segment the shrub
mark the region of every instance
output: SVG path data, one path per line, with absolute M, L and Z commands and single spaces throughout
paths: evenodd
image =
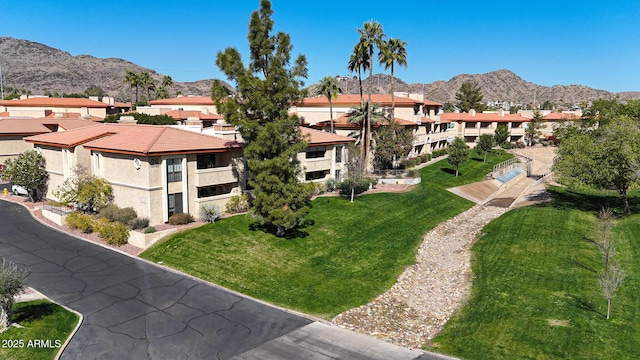
M 507 142 L 503 144 L 502 143 L 502 148 L 505 149 L 512 149 L 513 147 L 513 145 L 511 143 Z
M 123 223 L 117 222 L 112 222 L 105 218 L 99 218 L 95 223 L 95 230 L 98 234 L 107 244 L 120 246 L 126 244 L 129 236 L 129 227 Z
M 114 204 L 110 204 L 100 209 L 99 216 L 107 219 L 113 222 L 119 222 L 123 224 L 128 224 L 132 221 L 137 218 L 137 214 L 135 210 L 131 207 L 124 208 L 120 208 Z
M 413 160 L 415 161 L 416 165 L 420 165 L 422 162 L 422 158 L 423 157 L 419 156 L 414 159 Z
M 433 157 L 431 158 L 436 158 L 447 154 L 447 148 L 443 148 L 443 149 L 436 150 L 432 152 L 431 156 Z
M 192 215 L 187 213 L 179 213 L 172 215 L 168 220 L 169 224 L 174 225 L 184 225 L 190 223 L 194 221 L 194 219 Z
M 214 204 L 203 204 L 200 208 L 199 213 L 199 217 L 201 221 L 210 222 L 208 223 L 213 223 L 218 219 L 220 218 L 221 212 L 218 206 Z
M 420 177 L 420 171 L 416 169 L 411 169 L 406 172 L 406 176 L 412 178 Z
M 240 195 L 235 195 L 227 202 L 226 207 L 226 213 L 238 213 L 247 211 L 249 208 L 249 200 L 247 194 L 242 194 Z
M 359 177 L 354 179 L 350 178 L 337 184 L 336 188 L 339 190 L 340 194 L 346 196 L 350 196 L 352 189 L 356 195 L 364 192 L 368 190 L 370 185 L 374 185 L 377 184 L 377 179 L 373 178 Z
M 422 162 L 425 163 L 431 160 L 431 154 L 424 154 L 420 157 L 422 158 Z
M 85 233 L 90 233 L 94 231 L 95 224 L 95 220 L 91 215 L 85 214 L 79 211 L 76 211 L 71 213 L 66 217 L 65 222 L 70 228 L 79 230 Z
M 332 192 L 333 191 L 336 189 L 336 185 L 337 183 L 336 179 L 332 178 L 329 178 L 325 183 L 326 191 Z
M 313 196 L 316 196 L 325 193 L 326 189 L 326 187 L 324 183 L 313 183 L 313 193 L 312 191 Z
M 155 233 L 157 231 L 154 226 L 149 226 L 144 229 L 144 233 L 146 234 Z
M 416 159 L 405 159 L 400 162 L 400 168 L 404 169 L 408 169 L 416 166 Z
M 134 230 L 141 229 L 145 228 L 149 226 L 149 219 L 147 218 L 136 218 L 129 221 L 128 224 L 129 227 Z

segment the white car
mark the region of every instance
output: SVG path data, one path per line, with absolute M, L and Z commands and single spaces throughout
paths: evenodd
M 11 188 L 12 193 L 18 195 L 28 195 L 28 191 L 23 187 L 18 185 L 12 185 Z

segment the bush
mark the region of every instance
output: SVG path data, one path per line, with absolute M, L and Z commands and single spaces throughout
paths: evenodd
M 227 202 L 226 207 L 226 213 L 235 213 L 246 212 L 249 208 L 249 200 L 246 194 L 240 195 L 235 195 Z
M 218 219 L 220 218 L 221 212 L 218 206 L 214 204 L 203 204 L 200 208 L 199 213 L 199 217 L 201 221 L 210 222 L 208 223 L 213 223 Z
M 65 222 L 70 228 L 79 230 L 85 233 L 92 233 L 95 229 L 94 230 L 95 224 L 95 220 L 91 215 L 85 214 L 79 211 L 76 211 L 71 213 L 66 217 Z
M 326 189 L 326 185 L 323 183 L 313 183 L 313 193 L 312 191 L 313 196 L 316 196 L 325 193 Z
M 431 154 L 424 154 L 420 157 L 423 159 L 421 159 L 423 163 L 425 163 L 431 160 Z
M 155 233 L 157 231 L 154 226 L 149 226 L 144 229 L 144 233 L 146 234 Z
M 443 149 L 436 150 L 432 152 L 431 157 L 434 158 L 435 158 L 446 155 L 448 152 L 447 153 L 447 148 L 443 148 Z
M 95 223 L 95 230 L 98 234 L 107 244 L 120 246 L 126 244 L 129 236 L 129 227 L 123 223 L 117 222 L 112 222 L 105 218 L 99 218 Z
M 406 172 L 406 176 L 410 178 L 415 178 L 420 177 L 420 170 L 415 169 L 411 169 Z
M 137 218 L 137 214 L 135 210 L 131 207 L 124 208 L 120 208 L 114 204 L 109 204 L 100 210 L 99 216 L 107 219 L 113 222 L 118 222 L 124 224 L 129 224 L 133 220 Z
M 423 157 L 419 156 L 414 159 L 413 160 L 415 161 L 416 165 L 420 165 L 422 162 L 422 158 Z
M 145 228 L 149 226 L 149 219 L 147 218 L 135 218 L 128 222 L 128 226 L 132 229 L 134 230 L 141 229 Z
M 505 149 L 512 149 L 513 147 L 513 145 L 511 143 L 507 142 L 503 144 L 502 143 L 502 148 Z
M 341 195 L 346 196 L 350 196 L 352 189 L 356 195 L 364 192 L 368 190 L 370 185 L 374 185 L 377 184 L 377 179 L 371 178 L 360 177 L 354 179 L 350 178 L 337 184 L 336 187 L 339 191 Z
M 332 178 L 329 178 L 325 183 L 326 191 L 331 192 L 335 190 L 337 182 L 336 179 Z
M 416 166 L 416 159 L 405 159 L 400 162 L 400 168 L 404 169 L 408 169 Z
M 194 219 L 192 215 L 187 213 L 179 213 L 172 215 L 168 220 L 169 224 L 174 225 L 184 225 L 190 223 L 194 221 Z

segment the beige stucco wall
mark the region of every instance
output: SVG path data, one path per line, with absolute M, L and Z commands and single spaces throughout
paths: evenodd
M 76 107 L 23 107 L 17 106 L 15 107 L 6 107 L 10 114 L 10 116 L 19 116 L 40 117 L 44 117 L 47 112 L 65 112 L 80 113 L 80 115 L 89 115 L 98 117 L 102 118 L 106 117 L 106 108 L 98 108 Z
M 21 153 L 25 151 L 33 149 L 33 144 L 25 142 L 21 136 L 4 136 L 0 138 L 0 164 L 5 163 L 7 159 L 17 157 Z

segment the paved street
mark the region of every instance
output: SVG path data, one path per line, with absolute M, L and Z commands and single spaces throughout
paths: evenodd
M 272 307 L 148 263 L 78 239 L 44 226 L 32 217 L 27 209 L 17 204 L 0 200 L 0 256 L 30 269 L 29 285 L 55 301 L 79 312 L 85 316 L 82 325 L 63 354 L 62 359 L 229 359 L 235 357 L 239 359 L 438 359 L 442 357 L 400 347 L 310 320 Z

